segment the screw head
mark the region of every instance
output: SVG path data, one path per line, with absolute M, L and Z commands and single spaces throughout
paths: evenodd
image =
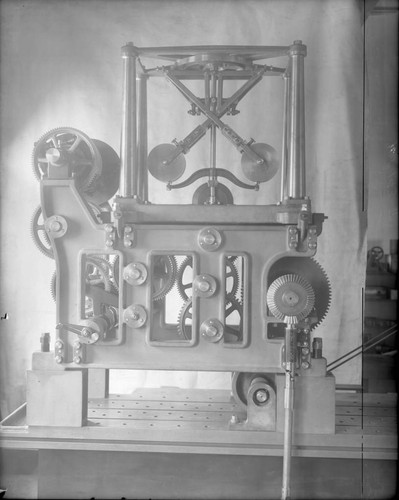
M 80 356 L 75 356 L 73 359 L 74 363 L 79 364 L 81 363 L 82 359 Z
M 57 363 L 59 364 L 62 363 L 63 359 L 63 357 L 59 355 L 55 357 L 56 364 Z

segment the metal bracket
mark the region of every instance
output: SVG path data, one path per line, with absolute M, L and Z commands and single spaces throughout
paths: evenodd
M 255 377 L 252 381 L 248 390 L 247 399 L 247 419 L 243 422 L 237 422 L 237 417 L 234 416 L 230 422 L 230 429 L 235 430 L 251 430 L 272 431 L 276 431 L 276 391 L 264 377 Z

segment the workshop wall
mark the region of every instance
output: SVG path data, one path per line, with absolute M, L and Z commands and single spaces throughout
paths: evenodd
M 1 322 L 0 385 L 1 412 L 3 416 L 25 400 L 25 372 L 30 366 L 31 353 L 39 348 L 40 333 L 49 331 L 54 339 L 55 308 L 50 295 L 50 281 L 55 264 L 37 251 L 30 237 L 30 217 L 39 202 L 39 186 L 32 173 L 30 160 L 33 144 L 49 129 L 60 126 L 76 127 L 92 137 L 105 141 L 118 151 L 121 126 L 121 70 L 120 47 L 130 40 L 139 46 L 222 44 L 253 45 L 287 45 L 300 38 L 309 47 L 305 65 L 308 190 L 314 210 L 329 215 L 319 245 L 318 259 L 331 279 L 333 295 L 330 311 L 317 333 L 324 339 L 325 356 L 331 361 L 361 343 L 362 321 L 361 293 L 365 271 L 365 242 L 366 220 L 363 203 L 363 25 L 362 2 L 347 0 L 292 0 L 194 1 L 62 0 L 4 0 L 0 2 L 1 16 L 1 302 L 0 314 L 7 313 L 8 319 Z M 171 113 L 166 113 L 163 99 L 169 99 L 171 88 L 158 87 L 149 110 L 154 120 L 149 136 L 149 147 L 183 136 L 194 127 L 187 121 L 186 104 L 175 94 Z M 279 150 L 281 138 L 281 115 L 271 122 L 267 118 L 277 108 L 276 99 L 256 94 L 243 103 L 243 125 L 237 130 L 245 136 L 268 142 Z M 228 385 L 229 375 L 192 375 L 173 374 L 155 377 L 161 383 Z M 278 201 L 279 185 L 277 177 L 256 196 L 252 193 L 236 196 L 239 203 L 274 203 Z M 338 371 L 339 382 L 360 383 L 360 358 Z M 227 146 L 221 146 L 220 158 L 226 152 L 226 165 L 239 165 L 239 156 Z M 156 201 L 171 202 L 171 194 L 151 181 Z M 142 373 L 136 381 L 146 384 L 154 383 L 154 374 Z M 124 389 L 133 383 L 124 381 Z

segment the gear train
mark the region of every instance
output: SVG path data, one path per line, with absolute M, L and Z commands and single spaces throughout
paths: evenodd
M 325 215 L 313 212 L 305 186 L 304 62 L 307 47 L 299 40 L 288 46 L 200 46 L 139 48 L 130 43 L 122 48 L 123 78 L 121 157 L 108 145 L 70 127 L 55 128 L 41 137 L 33 149 L 33 167 L 41 186 L 41 203 L 32 220 L 33 237 L 42 253 L 55 260 L 56 270 L 51 287 L 56 303 L 54 362 L 65 368 L 113 368 L 224 371 L 232 372 L 232 392 L 247 413 L 245 421 L 230 424 L 232 428 L 282 431 L 285 413 L 286 450 L 289 455 L 290 431 L 311 433 L 334 433 L 335 378 L 326 373 L 326 361 L 322 356 L 320 337 L 315 336 L 316 327 L 323 319 L 330 304 L 330 284 L 321 266 L 314 259 Z M 273 77 L 281 80 L 282 143 L 280 156 L 272 145 L 242 138 L 224 119 L 239 124 L 239 103 L 256 86 Z M 151 99 L 151 84 L 156 77 L 166 79 L 183 104 L 188 101 L 188 112 L 197 125 L 184 138 L 171 140 L 166 130 L 156 132 L 166 139 L 148 152 L 147 95 Z M 251 189 L 256 192 L 280 170 L 281 188 L 275 204 L 235 205 L 234 192 Z M 150 186 L 155 183 L 170 191 L 191 188 L 191 204 L 160 204 L 152 202 Z M 238 168 L 228 168 L 215 156 L 218 139 L 227 140 L 236 151 Z M 209 149 L 209 164 L 203 169 L 190 162 L 190 151 L 195 148 Z M 197 85 L 199 96 L 189 86 L 194 80 Z M 232 81 L 236 85 L 230 95 L 227 91 Z M 275 57 L 278 65 L 264 64 Z M 186 162 L 193 173 L 185 176 Z M 294 401 L 295 415 L 293 419 L 290 399 Z

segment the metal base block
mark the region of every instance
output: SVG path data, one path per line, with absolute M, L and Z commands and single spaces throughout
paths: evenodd
M 30 426 L 47 426 L 51 427 L 56 426 L 79 427 L 83 426 L 87 421 L 88 381 L 87 370 L 73 370 L 67 371 L 45 370 L 33 370 L 27 372 L 27 424 Z
M 335 378 L 332 376 L 318 377 L 320 376 L 296 376 L 295 381 L 294 410 L 293 423 L 294 433 L 305 434 L 335 434 Z M 277 401 L 277 430 L 283 433 L 284 427 L 284 400 L 281 396 Z M 284 375 L 276 375 L 276 383 L 277 393 L 281 395 L 284 394 L 285 379 Z

